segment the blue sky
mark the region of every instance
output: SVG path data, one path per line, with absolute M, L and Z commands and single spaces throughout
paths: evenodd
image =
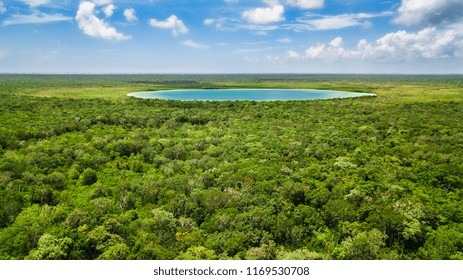
M 177 0 L 87 0 L 0 0 L 0 73 L 434 73 L 463 73 L 463 0 L 458 0 L 341 0 L 199 0 L 195 1 Z

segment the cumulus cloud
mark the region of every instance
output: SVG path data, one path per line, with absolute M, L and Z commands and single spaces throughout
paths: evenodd
M 124 13 L 123 13 L 126 20 L 126 21 L 131 22 L 139 21 L 136 15 L 136 11 L 132 8 L 128 8 L 124 10 Z
M 318 44 L 307 49 L 304 55 L 300 55 L 294 52 L 288 56 L 292 58 L 321 59 L 326 60 L 349 59 L 397 60 L 413 60 L 428 59 L 451 58 L 463 58 L 463 37 L 453 30 L 440 31 L 435 28 L 427 28 L 415 33 L 401 31 L 387 34 L 374 42 L 369 42 L 364 39 L 359 41 L 356 48 L 350 49 L 343 47 L 343 38 L 337 37 L 327 44 Z
M 35 12 L 29 15 L 23 15 L 19 14 L 13 15 L 10 18 L 3 21 L 2 26 L 18 25 L 23 24 L 41 24 L 57 22 L 64 21 L 69 21 L 73 19 L 70 17 L 65 16 L 61 14 L 48 14 L 35 11 Z
M 426 28 L 416 33 L 410 33 L 406 31 L 400 31 L 387 34 L 373 43 L 369 43 L 364 40 L 360 41 L 358 45 L 359 52 L 365 57 L 375 57 L 386 58 L 390 57 L 399 59 L 430 58 L 460 57 L 463 49 L 463 37 L 459 36 L 454 30 L 439 31 L 435 28 Z
M 294 59 L 299 59 L 301 57 L 297 52 L 293 51 L 288 51 L 287 54 L 288 57 Z
M 0 3 L 0 14 L 2 14 L 6 12 L 7 11 L 5 7 L 4 6 L 3 2 L 1 0 Z
M 103 8 L 103 12 L 107 18 L 111 17 L 114 13 L 114 10 L 117 8 L 112 4 L 110 4 L 108 5 Z
M 97 17 L 95 8 L 97 4 L 107 4 L 112 1 L 101 0 L 93 2 L 85 1 L 80 3 L 79 8 L 77 12 L 76 19 L 78 23 L 79 28 L 83 31 L 83 33 L 91 37 L 96 38 L 112 41 L 119 41 L 126 40 L 130 39 L 130 36 L 125 35 L 122 33 L 118 32 L 115 28 L 105 21 Z
M 189 47 L 196 49 L 205 49 L 210 48 L 206 45 L 195 42 L 191 40 L 186 40 L 182 42 L 183 45 Z
M 398 10 L 398 15 L 395 20 L 396 23 L 403 24 L 409 26 L 433 26 L 443 23 L 453 23 L 459 21 L 463 18 L 463 0 L 458 0 L 402 0 L 401 4 Z
M 171 15 L 169 18 L 164 21 L 159 21 L 155 19 L 151 19 L 149 22 L 152 27 L 164 29 L 170 29 L 174 37 L 180 34 L 184 34 L 188 33 L 188 29 L 185 25 L 182 20 L 178 19 L 176 15 Z
M 335 59 L 344 58 L 348 57 L 354 53 L 346 50 L 342 47 L 343 41 L 342 37 L 337 37 L 331 41 L 328 45 L 324 44 L 320 44 L 313 46 L 306 50 L 305 57 L 311 59 Z
M 279 1 L 273 1 L 267 0 L 266 2 L 270 7 L 258 8 L 244 11 L 242 14 L 242 18 L 246 21 L 252 24 L 267 24 L 279 22 L 284 20 L 284 7 L 277 2 Z
M 323 7 L 324 5 L 324 0 L 288 0 L 287 2 L 289 6 L 298 7 L 298 8 L 307 9 L 319 9 Z

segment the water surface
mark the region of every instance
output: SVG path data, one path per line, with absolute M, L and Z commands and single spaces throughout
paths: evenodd
M 146 99 L 180 100 L 185 101 L 191 101 L 195 100 L 200 101 L 276 101 L 301 100 L 333 99 L 335 98 L 346 98 L 366 96 L 375 96 L 374 94 L 327 90 L 297 89 L 189 89 L 185 90 L 172 90 L 156 91 L 136 92 L 128 94 L 130 96 Z

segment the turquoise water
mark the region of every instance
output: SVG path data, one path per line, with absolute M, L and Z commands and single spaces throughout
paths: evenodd
M 300 100 L 332 99 L 337 98 L 346 98 L 366 96 L 376 96 L 373 94 L 326 90 L 289 89 L 192 89 L 190 90 L 176 90 L 156 91 L 138 92 L 127 94 L 130 96 L 146 99 L 180 100 L 185 101 L 191 101 L 195 100 L 200 101 L 241 101 L 245 100 L 252 101 L 277 101 Z

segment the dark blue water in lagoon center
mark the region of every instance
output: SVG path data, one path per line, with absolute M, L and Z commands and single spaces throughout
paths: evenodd
M 346 98 L 368 96 L 376 96 L 373 94 L 326 90 L 292 89 L 193 89 L 189 90 L 171 90 L 157 91 L 135 92 L 127 95 L 130 96 L 146 99 L 180 100 L 183 101 L 247 101 L 278 101 L 301 100 L 333 99 L 336 98 Z

